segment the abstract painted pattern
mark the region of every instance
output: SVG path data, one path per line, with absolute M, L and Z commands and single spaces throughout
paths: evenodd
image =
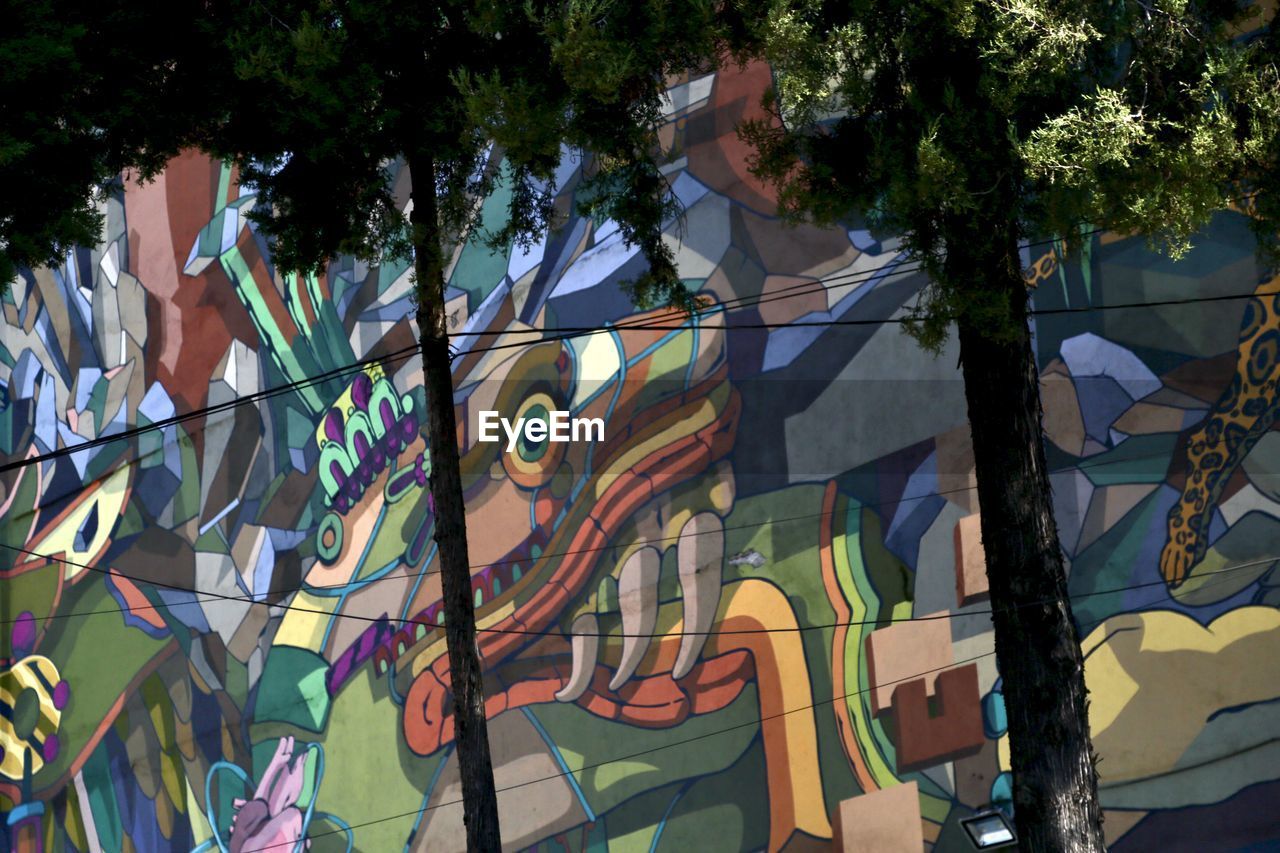
M 526 250 L 465 243 L 452 252 L 447 296 L 474 594 L 504 838 L 509 850 L 860 850 L 872 832 L 938 851 L 969 849 L 958 820 L 986 807 L 1012 808 L 1004 703 L 987 610 L 972 456 L 954 344 L 934 359 L 891 323 L 924 285 L 890 234 L 781 225 L 771 190 L 751 177 L 734 125 L 756 111 L 769 71 L 752 66 L 673 82 L 662 142 L 679 155 L 666 172 L 685 213 L 667 232 L 686 282 L 710 307 L 694 319 L 635 309 L 618 286 L 644 267 L 613 225 L 572 215 L 582 160 L 566 150 L 556 200 L 568 223 Z M 159 177 L 106 202 L 102 243 L 73 251 L 59 267 L 22 271 L 5 299 L 0 359 L 0 449 L 9 468 L 0 477 L 0 794 L 6 851 L 462 850 L 464 842 L 424 421 L 408 265 L 335 259 L 321 276 L 282 275 L 247 215 L 256 198 L 226 165 L 187 153 Z M 1108 838 L 1116 850 L 1237 848 L 1280 837 L 1280 438 L 1276 434 L 1277 281 L 1259 267 L 1242 217 L 1220 217 L 1182 263 L 1158 259 L 1134 240 L 1101 235 L 1075 260 L 1037 243 L 1025 255 L 1037 309 L 1072 309 L 1035 318 L 1055 505 L 1085 652 Z M 517 418 L 557 411 L 604 420 L 603 442 L 479 442 L 479 411 Z M 1242 298 L 1135 310 L 1104 306 L 1232 294 Z M 134 436 L 35 462 L 67 447 L 157 424 Z M 499 187 L 482 214 L 497 222 L 510 189 Z

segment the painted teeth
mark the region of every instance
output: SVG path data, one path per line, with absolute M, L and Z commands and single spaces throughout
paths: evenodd
M 630 679 L 649 648 L 658 613 L 658 587 L 661 564 L 659 552 L 651 547 L 644 547 L 630 555 L 622 566 L 618 583 L 618 596 L 622 622 L 623 646 L 618 670 L 609 684 L 610 690 L 616 691 Z
M 568 683 L 554 696 L 558 701 L 567 703 L 576 701 L 586 690 L 590 683 L 598 657 L 599 641 L 599 629 L 596 617 L 592 614 L 584 614 L 576 618 L 570 629 L 571 636 L 572 668 Z
M 706 643 L 719 606 L 723 572 L 724 538 L 723 521 L 713 513 L 705 512 L 693 516 L 682 528 L 677 548 L 677 563 L 684 604 L 683 636 L 672 672 L 672 678 L 681 679 L 691 671 Z

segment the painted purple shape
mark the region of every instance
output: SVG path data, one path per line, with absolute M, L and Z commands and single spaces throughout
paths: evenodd
M 28 611 L 24 611 L 16 619 L 12 629 L 12 645 L 16 656 L 23 657 L 30 653 L 34 646 L 36 632 L 34 615 Z
M 42 752 L 43 757 L 46 762 L 50 762 L 54 761 L 59 753 L 60 747 L 60 742 L 57 734 L 49 734 L 43 743 Z
M 342 414 L 338 408 L 331 408 L 326 414 L 324 424 L 326 436 L 331 440 L 337 442 L 341 442 L 343 438 L 343 424 L 344 420 Z
M 53 703 L 56 709 L 61 710 L 65 707 L 70 697 L 70 684 L 65 680 L 61 680 L 55 687 L 52 696 Z
M 360 373 L 356 377 L 352 384 L 351 393 L 352 399 L 358 409 L 367 412 L 368 406 L 372 396 L 373 384 L 368 375 L 364 373 Z

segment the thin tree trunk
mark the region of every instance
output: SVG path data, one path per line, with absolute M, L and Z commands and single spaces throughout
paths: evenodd
M 1105 851 L 1087 712 L 1087 698 L 1079 636 L 1071 612 L 1042 439 L 1039 374 L 1027 325 L 1027 299 L 1014 235 L 1007 240 L 993 239 L 990 231 L 948 243 L 947 278 L 966 292 L 1009 293 L 1014 331 L 1003 338 L 993 335 L 990 326 L 967 315 L 959 321 L 959 341 L 976 468 L 977 485 L 995 631 L 995 643 L 1008 719 L 1014 787 L 1015 822 L 1022 851 Z
M 412 221 L 415 262 L 417 313 L 426 387 L 428 436 L 431 465 L 430 486 L 434 507 L 434 534 L 440 560 L 446 635 L 455 717 L 455 739 L 461 778 L 468 851 L 496 852 L 501 849 L 499 820 L 487 733 L 481 660 L 478 653 L 452 383 L 444 295 L 444 269 L 434 183 L 434 160 L 428 153 L 408 159 L 413 187 Z

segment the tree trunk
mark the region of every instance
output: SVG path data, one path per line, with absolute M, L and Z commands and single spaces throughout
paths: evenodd
M 431 465 L 430 486 L 434 507 L 434 535 L 440 561 L 445 626 L 455 718 L 455 739 L 461 778 L 468 850 L 495 853 L 501 849 L 499 820 L 487 733 L 481 660 L 478 653 L 467 538 L 445 308 L 443 260 L 434 183 L 434 160 L 429 154 L 408 158 L 413 188 L 412 224 L 415 259 L 417 314 L 426 388 L 428 436 Z
M 1042 440 L 1039 375 L 1027 322 L 1027 302 L 1014 229 L 1006 229 L 1007 240 L 976 232 L 970 219 L 965 240 L 948 240 L 947 279 L 961 293 L 976 296 L 1001 292 L 1009 295 L 1011 328 L 1000 337 L 990 325 L 962 312 L 959 322 L 959 341 L 976 468 L 977 486 L 995 632 L 995 643 L 1008 719 L 1014 787 L 1015 820 L 1020 849 L 1027 851 L 1105 851 L 1093 764 L 1080 638 L 1071 613 Z

